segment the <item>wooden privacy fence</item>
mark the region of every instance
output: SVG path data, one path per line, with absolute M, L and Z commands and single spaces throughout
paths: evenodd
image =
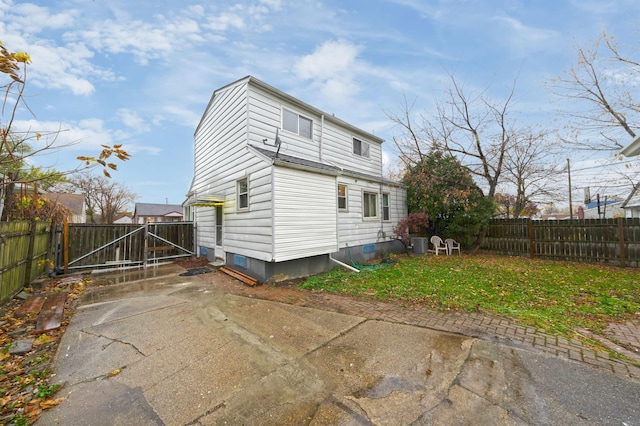
M 0 303 L 3 303 L 49 269 L 51 261 L 49 257 L 51 245 L 51 224 L 33 221 L 0 222 Z
M 137 267 L 172 259 L 192 256 L 194 252 L 194 244 L 195 240 L 193 222 L 169 222 L 167 223 L 129 224 L 110 224 L 106 225 L 86 224 L 65 224 L 56 230 L 55 241 L 55 257 L 56 271 L 67 273 L 71 270 L 79 270 L 109 268 Z
M 640 218 L 627 219 L 618 218 L 616 219 L 596 219 L 549 221 L 522 219 L 494 219 L 489 222 L 486 237 L 480 249 L 498 254 L 535 257 L 540 258 L 588 263 L 605 263 L 614 265 L 640 267 Z

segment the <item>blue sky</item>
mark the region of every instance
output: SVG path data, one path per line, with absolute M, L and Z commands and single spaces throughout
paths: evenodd
M 20 110 L 19 125 L 36 130 L 63 129 L 58 143 L 78 143 L 36 160 L 42 165 L 65 169 L 77 166 L 76 156 L 97 154 L 100 144 L 122 143 L 133 158 L 112 175 L 139 195 L 138 202 L 182 203 L 193 174 L 193 132 L 214 90 L 250 74 L 300 99 L 383 138 L 387 162 L 394 162 L 393 128 L 384 111 L 397 111 L 405 94 L 427 111 L 450 71 L 468 87 L 486 88 L 497 98 L 506 93 L 517 76 L 516 107 L 523 119 L 542 124 L 553 119 L 550 95 L 543 85 L 550 77 L 560 75 L 575 59 L 573 41 L 585 44 L 597 38 L 605 27 L 622 44 L 638 44 L 640 4 L 637 0 L 458 0 L 358 0 L 354 1 L 308 0 L 193 1 L 189 0 L 104 0 L 22 1 L 0 0 L 0 39 L 11 51 L 27 51 L 33 57 L 28 76 L 27 101 L 35 116 Z M 589 176 L 576 173 L 576 185 L 588 184 Z

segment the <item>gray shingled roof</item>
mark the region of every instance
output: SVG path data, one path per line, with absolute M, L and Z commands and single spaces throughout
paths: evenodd
M 67 208 L 71 211 L 73 215 L 83 215 L 84 213 L 83 208 L 85 199 L 84 195 L 80 194 L 60 193 L 49 192 L 49 193 L 44 194 L 44 198 L 46 198 L 51 201 L 56 202 Z
M 276 164 L 289 164 L 302 166 L 338 175 L 339 174 L 362 178 L 375 182 L 380 182 L 391 185 L 401 185 L 400 183 L 376 176 L 363 173 L 326 164 L 300 158 L 280 153 L 278 153 L 276 157 L 276 152 L 260 147 L 253 145 L 248 145 L 253 149 L 265 156 L 276 161 Z
M 134 216 L 138 217 L 145 216 L 164 216 L 171 213 L 175 212 L 183 215 L 183 209 L 181 205 L 171 204 L 163 204 L 141 203 L 135 203 Z

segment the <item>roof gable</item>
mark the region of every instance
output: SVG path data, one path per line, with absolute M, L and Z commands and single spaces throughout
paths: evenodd
M 84 214 L 85 201 L 85 196 L 82 194 L 58 193 L 51 192 L 45 194 L 43 196 L 51 201 L 56 202 L 67 208 L 71 211 L 73 215 L 79 216 Z
M 194 134 L 197 134 L 202 122 L 214 101 L 217 94 L 237 85 L 246 84 L 259 88 L 273 96 L 284 100 L 302 109 L 310 112 L 320 117 L 323 116 L 325 121 L 332 122 L 338 126 L 342 127 L 355 134 L 359 134 L 369 141 L 381 144 L 384 142 L 384 139 L 335 117 L 333 114 L 327 113 L 258 79 L 250 75 L 242 78 L 215 90 L 211 97 L 203 115 L 196 129 Z
M 134 216 L 138 217 L 143 216 L 182 216 L 183 209 L 181 205 L 171 204 L 164 204 L 142 203 L 135 203 Z

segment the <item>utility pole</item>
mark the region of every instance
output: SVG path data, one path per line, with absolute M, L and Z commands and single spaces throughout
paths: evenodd
M 570 160 L 568 157 L 567 162 L 568 176 L 569 196 L 569 205 L 570 219 L 573 219 L 572 198 L 571 174 L 570 169 Z

